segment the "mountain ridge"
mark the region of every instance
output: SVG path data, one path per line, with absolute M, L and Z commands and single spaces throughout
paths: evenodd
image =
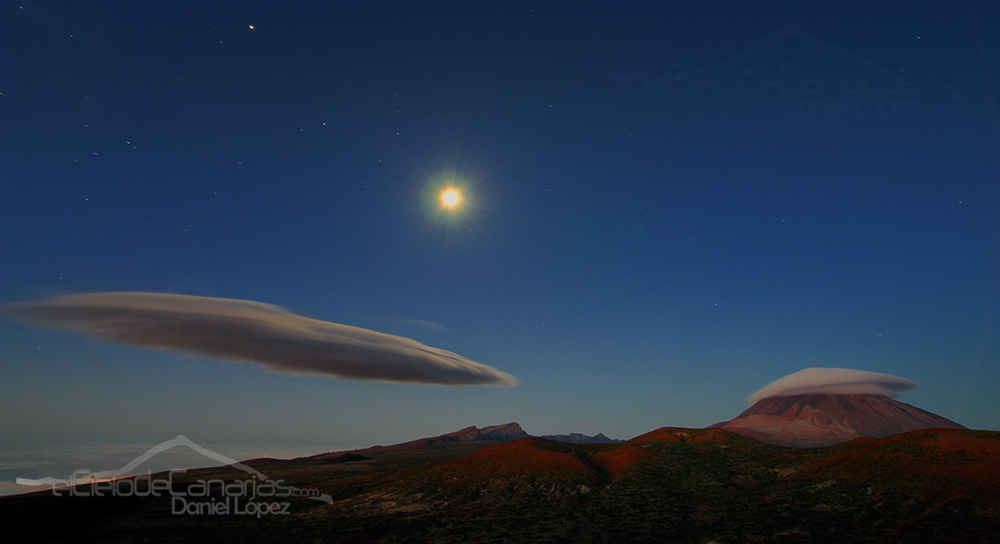
M 494 443 L 504 443 L 525 438 L 536 438 L 565 443 L 582 444 L 624 443 L 625 440 L 611 439 L 602 433 L 592 436 L 576 433 L 565 435 L 550 435 L 536 436 L 528 434 L 516 421 L 509 423 L 484 427 L 470 426 L 437 436 L 426 437 L 388 446 L 377 445 L 359 449 L 334 451 L 301 458 L 301 459 L 324 460 L 335 463 L 379 458 L 417 450 L 439 450 L 448 445 L 460 444 L 473 448 L 477 446 L 486 447 Z
M 314 489 L 332 498 L 329 504 L 302 496 L 289 498 L 291 516 L 172 515 L 170 497 L 55 496 L 46 492 L 0 498 L 0 518 L 11 541 L 123 541 L 124 530 L 142 532 L 144 540 L 163 542 L 197 541 L 230 542 L 284 540 L 351 542 L 430 542 L 563 541 L 571 533 L 577 542 L 607 543 L 609 536 L 628 542 L 732 542 L 807 542 L 991 541 L 1000 522 L 1000 432 L 942 428 L 911 431 L 884 438 L 862 438 L 820 449 L 787 448 L 760 442 L 725 429 L 662 427 L 617 444 L 568 444 L 532 437 L 503 442 L 467 439 L 483 435 L 467 428 L 448 434 L 453 441 L 424 442 L 438 449 L 403 448 L 390 455 L 332 463 L 316 457 L 282 461 L 267 459 L 246 462 L 269 478 L 300 489 Z M 234 467 L 216 467 L 172 475 L 172 492 L 186 492 L 203 481 L 249 481 L 247 473 Z M 201 501 L 219 501 L 223 498 L 197 495 Z

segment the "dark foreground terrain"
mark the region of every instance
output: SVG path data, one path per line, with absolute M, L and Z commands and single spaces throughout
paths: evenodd
M 0 499 L 3 541 L 50 542 L 448 542 L 464 544 L 486 542 L 821 542 L 992 542 L 1000 532 L 1000 432 L 947 429 L 920 430 L 879 439 L 863 438 L 826 448 L 798 449 L 768 445 L 724 430 L 663 428 L 619 444 L 566 444 L 535 438 L 514 440 L 418 441 L 399 449 L 381 448 L 290 461 L 260 460 L 246 463 L 271 480 L 326 498 L 301 498 L 228 497 L 218 485 L 209 496 L 199 496 L 199 480 L 251 481 L 255 476 L 234 468 L 205 469 L 174 476 L 171 489 L 156 497 L 55 497 L 51 491 Z M 287 503 L 288 515 L 233 513 L 172 514 L 176 501 L 168 493 L 184 494 L 191 505 L 221 504 L 228 500 Z

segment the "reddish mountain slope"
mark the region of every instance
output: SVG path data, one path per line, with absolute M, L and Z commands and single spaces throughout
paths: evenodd
M 593 457 L 595 462 L 606 471 L 614 478 L 620 477 L 635 465 L 645 460 L 657 457 L 658 454 L 638 446 L 630 444 L 617 445 L 613 450 L 597 452 Z
M 471 454 L 444 462 L 435 469 L 451 475 L 462 474 L 472 474 L 485 476 L 490 479 L 516 474 L 544 473 L 555 478 L 600 478 L 596 468 L 568 450 L 558 451 L 565 448 L 548 449 L 555 444 L 545 440 L 534 438 L 526 438 L 515 441 L 496 445 Z
M 378 479 L 372 490 L 354 499 L 355 503 L 380 511 L 411 512 L 437 507 L 444 503 L 484 503 L 561 498 L 588 494 L 624 477 L 635 467 L 645 461 L 661 457 L 659 453 L 629 444 L 574 445 L 537 438 L 524 438 L 487 447 L 478 451 L 442 461 L 386 474 Z
M 941 503 L 958 498 L 966 498 L 981 506 L 1000 504 L 1000 433 L 984 431 L 941 429 L 924 429 L 895 435 L 879 439 L 862 438 L 840 446 L 828 455 L 806 463 L 796 473 L 801 477 L 814 477 L 843 484 L 856 483 L 869 486 L 869 494 L 901 493 L 918 501 L 930 503 Z
M 960 425 L 942 417 L 881 395 L 830 395 L 814 394 L 793 396 L 769 397 L 761 400 L 732 420 L 711 426 L 738 433 L 751 438 L 772 444 L 797 447 L 821 447 L 848 441 L 860 436 L 883 437 L 909 431 L 931 428 L 950 428 L 965 429 Z
M 692 443 L 713 442 L 726 443 L 731 442 L 732 435 L 724 431 L 713 428 L 695 429 L 676 427 L 663 427 L 628 440 L 626 444 L 638 446 L 653 443 Z
M 511 475 L 545 474 L 551 478 L 603 480 L 609 475 L 613 478 L 621 475 L 631 467 L 644 460 L 657 457 L 657 453 L 629 444 L 610 444 L 586 448 L 580 448 L 553 441 L 536 438 L 526 438 L 489 447 L 474 453 L 446 461 L 436 466 L 433 470 L 451 475 L 460 474 L 473 474 L 493 479 Z

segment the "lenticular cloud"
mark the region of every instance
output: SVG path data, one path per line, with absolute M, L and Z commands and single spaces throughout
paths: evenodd
M 784 377 L 768 385 L 747 398 L 750 405 L 769 397 L 814 394 L 877 394 L 893 398 L 897 396 L 897 391 L 919 388 L 917 384 L 907 379 L 891 375 L 851 369 L 835 368 L 808 368 Z
M 32 323 L 75 331 L 106 341 L 150 348 L 175 350 L 223 359 L 253 362 L 275 372 L 320 375 L 338 378 L 447 385 L 475 385 L 512 386 L 518 383 L 513 376 L 447 351 L 426 346 L 413 340 L 355 327 L 302 317 L 277 306 L 253 301 L 158 293 L 121 292 L 72 295 L 47 300 L 7 304 L 5 310 L 13 316 Z

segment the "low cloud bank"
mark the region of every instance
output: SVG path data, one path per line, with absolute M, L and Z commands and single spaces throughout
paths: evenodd
M 878 394 L 893 398 L 897 396 L 897 391 L 915 389 L 919 387 L 916 383 L 904 378 L 890 375 L 859 370 L 839 368 L 808 368 L 784 377 L 768 385 L 747 398 L 749 405 L 768 397 L 813 394 Z
M 365 329 L 303 317 L 276 306 L 254 301 L 147 292 L 119 292 L 72 295 L 39 301 L 12 303 L 4 307 L 7 314 L 26 322 L 78 332 L 97 339 L 149 348 L 175 350 L 222 359 L 253 362 L 275 372 L 329 376 L 335 378 L 446 385 L 514 386 L 519 382 L 513 376 L 447 351 L 427 346 L 413 340 Z

